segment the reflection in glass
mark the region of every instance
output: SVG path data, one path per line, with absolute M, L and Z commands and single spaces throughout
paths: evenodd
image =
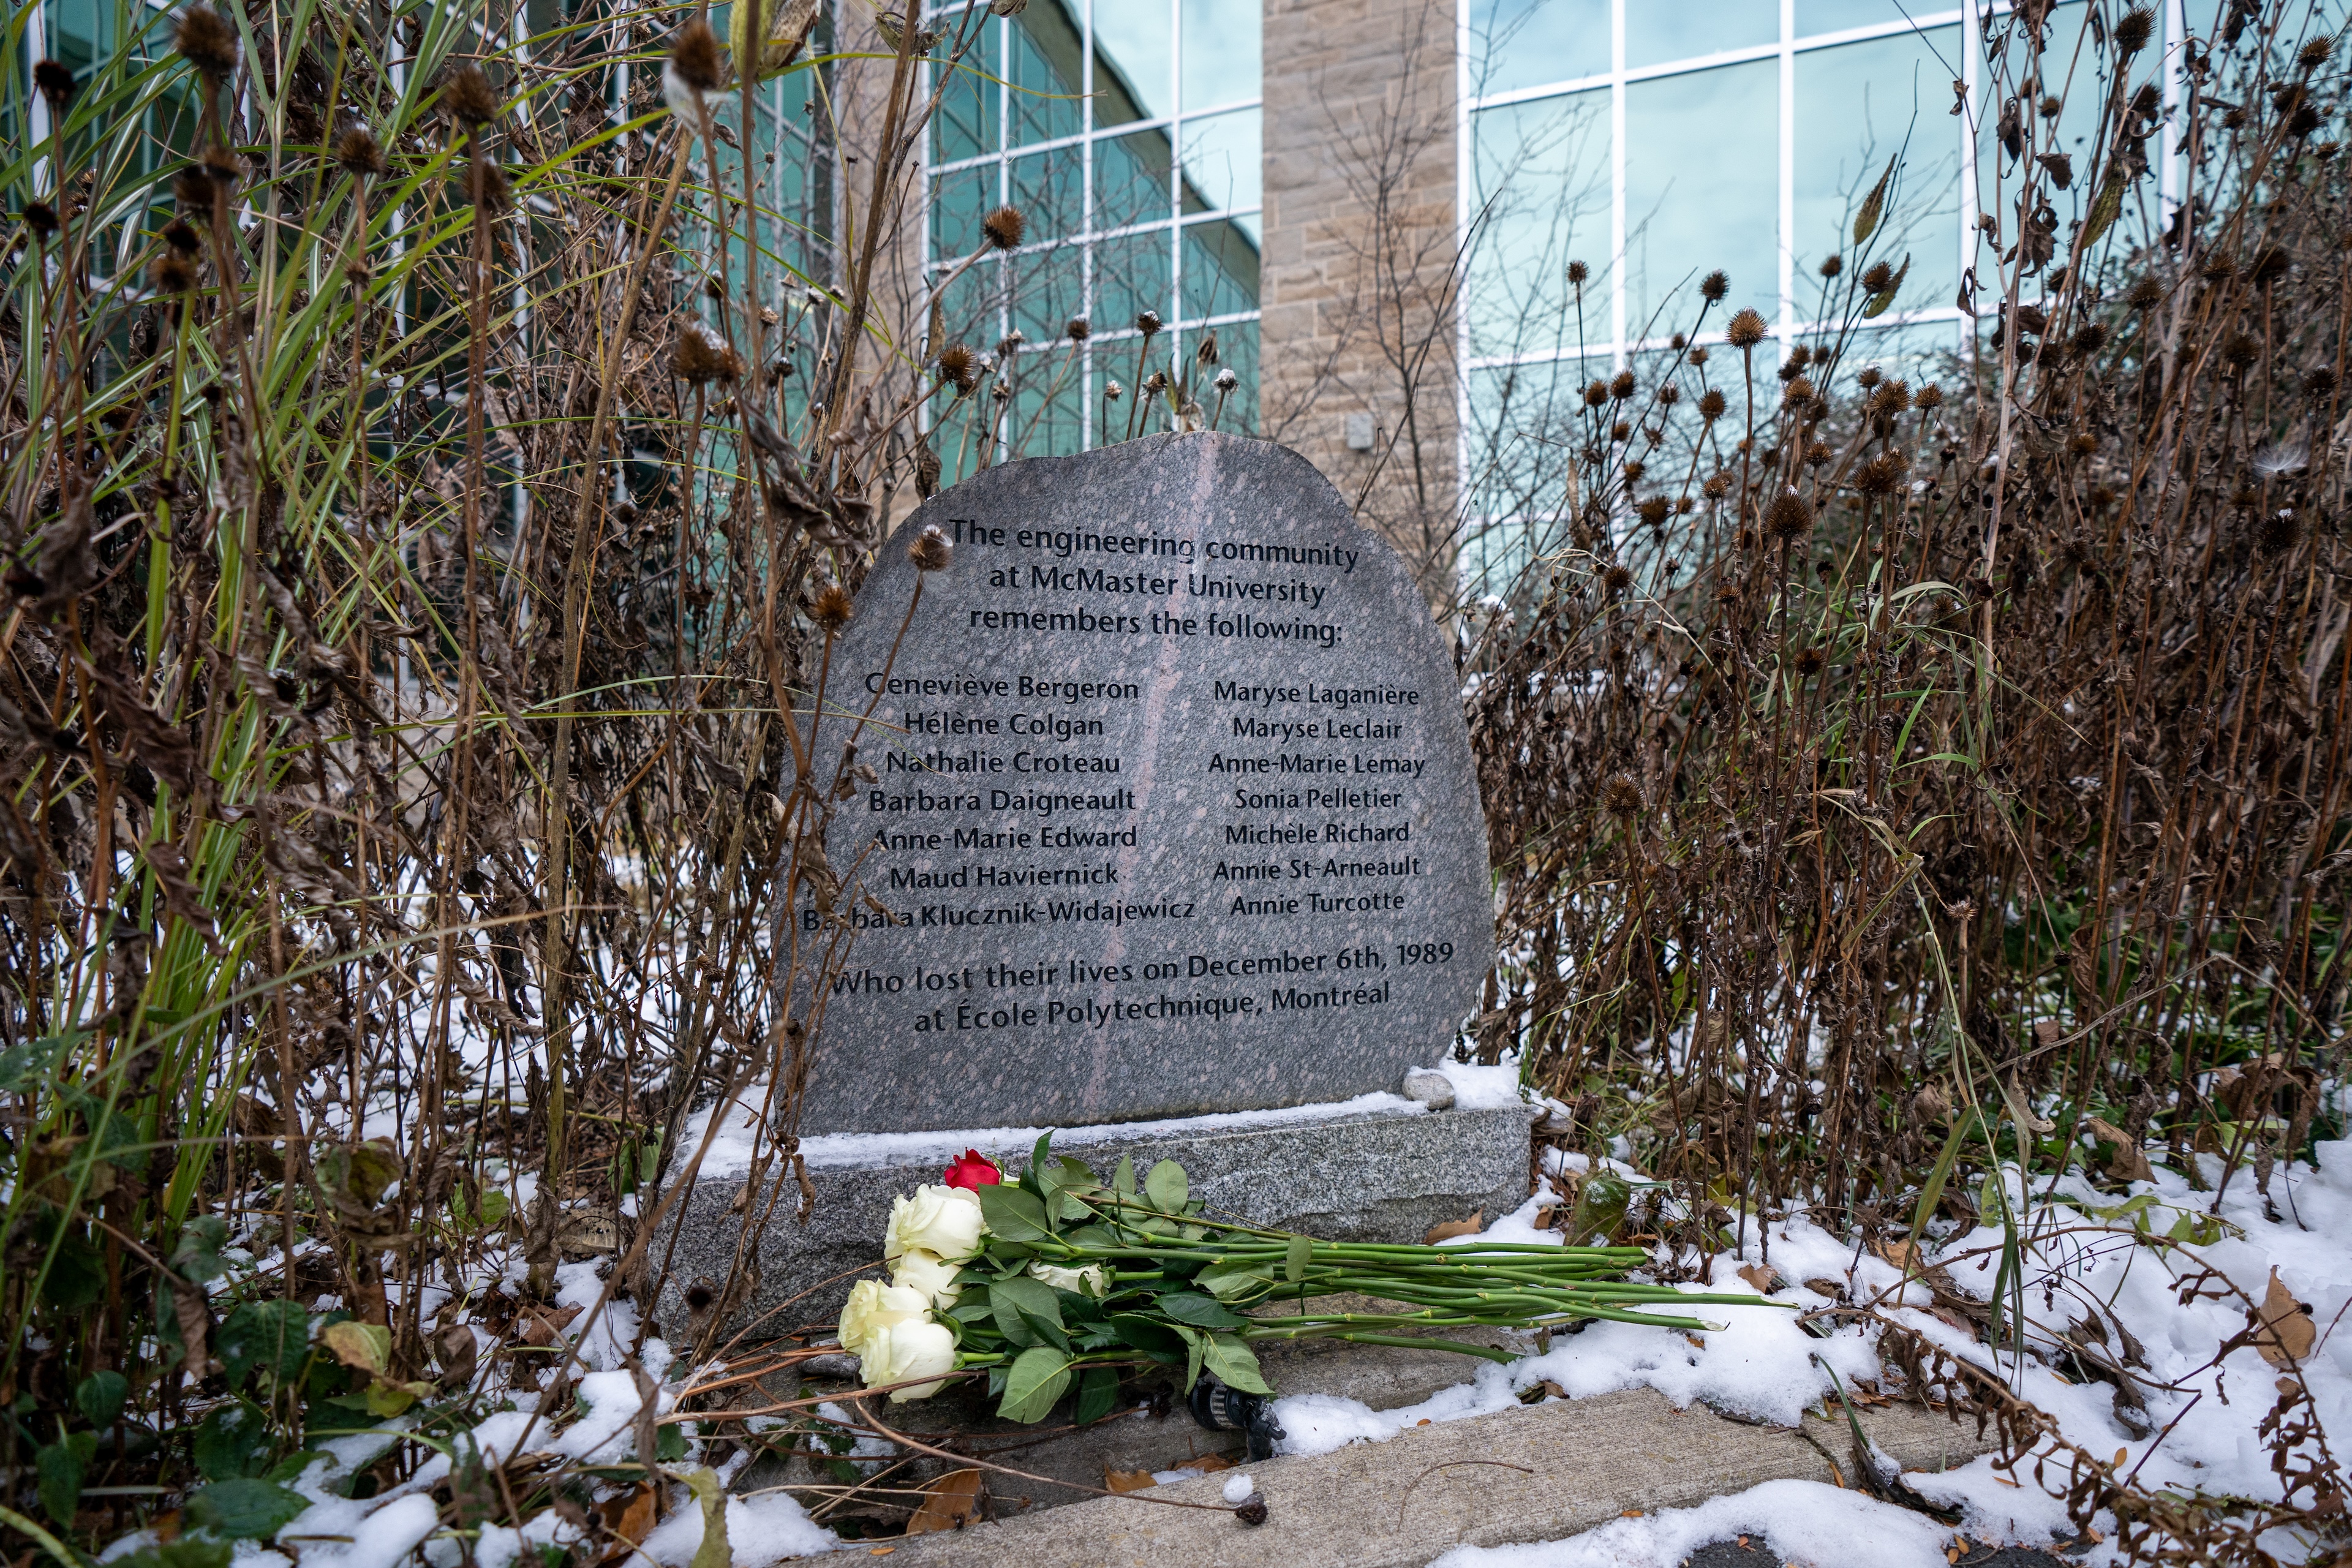
M 1261 94 L 1260 0 L 1182 0 L 1182 106 L 1185 113 L 1256 100 Z
M 1166 0 L 1097 0 L 1095 10 L 1095 120 L 1097 126 L 1165 117 L 1173 111 L 1170 66 L 1174 55 Z
M 1260 376 L 1258 322 L 1254 321 L 1227 323 L 1217 328 L 1220 367 L 1233 369 L 1238 383 L 1225 401 L 1215 428 L 1249 435 L 1256 433 L 1259 405 L 1257 392 Z M 1213 368 L 1202 373 L 1197 395 L 1205 417 L 1218 416 L 1217 394 L 1213 384 L 1216 371 Z
M 1078 373 L 1078 355 L 1066 347 L 1055 346 L 1047 350 L 1020 354 L 1013 368 L 1013 394 L 1002 438 L 1013 457 L 1067 456 L 1083 450 L 1083 384 Z
M 1937 58 L 1955 59 L 1962 42 L 1958 28 L 1940 28 L 1923 36 L 1901 35 L 1797 55 L 1793 140 L 1794 308 L 1799 318 L 1816 319 L 1826 310 L 1818 265 L 1830 252 L 1850 252 L 1853 215 L 1893 156 L 1910 140 L 1893 197 L 1871 251 L 1899 266 L 1907 252 L 1912 265 L 1893 309 L 1899 310 L 1948 305 L 1957 289 L 1958 157 L 1955 136 L 1921 134 L 1923 127 L 1948 128 L 1949 72 Z
M 1189 224 L 1183 230 L 1183 317 L 1188 321 L 1258 310 L 1259 253 L 1254 239 L 1229 219 Z
M 1081 159 L 1076 148 L 1059 148 L 1009 160 L 1009 200 L 1028 218 L 1024 242 L 1032 244 L 1078 234 L 1084 226 L 1080 192 Z
M 1146 131 L 1095 142 L 1095 228 L 1108 231 L 1167 218 L 1171 209 L 1170 178 L 1171 171 L 1169 138 L 1165 131 Z
M 943 259 L 967 255 L 982 243 L 981 222 L 996 202 L 998 170 L 992 163 L 936 175 L 932 186 L 931 225 L 934 259 Z
M 1082 128 L 1083 36 L 1076 20 L 1065 7 L 1063 0 L 1033 0 L 1033 4 L 1008 24 L 1011 141 L 1017 145 L 1076 135 Z
M 1472 255 L 1473 284 L 1467 301 L 1475 354 L 1525 353 L 1576 347 L 1580 331 L 1565 272 L 1571 259 L 1581 258 L 1593 270 L 1584 288 L 1583 337 L 1607 338 L 1610 327 L 1608 261 L 1611 247 L 1608 93 L 1606 89 L 1483 110 L 1472 121 L 1475 212 L 1485 219 Z
M 1607 73 L 1611 66 L 1611 7 L 1607 0 L 1469 0 L 1470 92 L 1482 96 Z
M 1186 213 L 1255 208 L 1260 205 L 1261 168 L 1261 115 L 1254 109 L 1194 121 L 1187 119 L 1182 124 L 1183 209 Z
M 943 164 L 998 151 L 998 118 L 999 90 L 993 79 L 1000 74 L 999 53 L 1000 28 L 992 24 L 983 24 L 978 38 L 945 84 L 933 124 L 933 161 Z
M 1171 230 L 1162 228 L 1103 240 L 1098 247 L 1095 287 L 1096 308 L 1095 323 L 1097 331 L 1114 331 L 1132 327 L 1138 315 L 1146 309 L 1157 312 L 1164 321 L 1171 320 Z
M 1625 58 L 1628 68 L 1637 68 L 1759 45 L 1778 43 L 1780 36 L 1780 0 L 1677 0 L 1673 4 L 1647 4 L 1633 0 L 1624 6 Z
M 1067 321 L 1084 313 L 1083 250 L 1076 245 L 1066 245 L 1040 252 L 1025 252 L 1013 261 L 1013 325 L 1032 343 L 1049 343 L 1059 338 Z
M 1728 311 L 1748 305 L 1770 319 L 1778 314 L 1778 98 L 1777 61 L 1768 60 L 1628 85 L 1625 102 L 1626 336 L 1664 336 L 1687 322 L 1651 318 L 1661 308 L 1689 309 L 1674 296 L 1706 271 L 1719 268 L 1730 273 L 1731 294 L 1711 315 L 1718 327 Z

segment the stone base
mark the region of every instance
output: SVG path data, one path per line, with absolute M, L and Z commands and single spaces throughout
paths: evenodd
M 1530 1109 L 1519 1105 L 1432 1111 L 1383 1094 L 1381 1105 L 1307 1107 L 1276 1113 L 1082 1127 L 1056 1131 L 1053 1146 L 1108 1176 L 1122 1156 L 1131 1157 L 1139 1174 L 1162 1157 L 1179 1161 L 1210 1215 L 1338 1240 L 1417 1242 L 1435 1225 L 1483 1211 L 1489 1221 L 1522 1203 L 1528 1193 Z M 894 1197 L 939 1180 L 946 1162 L 970 1143 L 1015 1169 L 1024 1166 L 1034 1130 L 1011 1148 L 1004 1130 L 859 1139 L 810 1139 L 803 1157 L 817 1202 L 805 1226 L 793 1219 L 795 1194 L 788 1189 L 756 1247 L 756 1278 L 738 1301 L 719 1301 L 744 1223 L 734 1210 L 745 1184 L 740 1174 L 704 1178 L 684 1198 L 677 1214 L 648 1248 L 656 1268 L 667 1252 L 670 1267 L 654 1308 L 657 1330 L 681 1350 L 700 1338 L 715 1308 L 725 1307 L 730 1331 L 756 1319 L 753 1339 L 781 1334 L 803 1323 L 831 1321 L 859 1272 L 880 1266 L 883 1233 Z

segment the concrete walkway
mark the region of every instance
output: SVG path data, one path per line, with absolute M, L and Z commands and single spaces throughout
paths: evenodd
M 1853 1482 L 1834 1472 L 1850 1470 L 1846 1426 L 1808 1417 L 1805 1438 L 1788 1429 L 1737 1424 L 1697 1407 L 1678 1413 L 1654 1391 L 1636 1391 L 1572 1401 L 1559 1401 L 1407 1430 L 1382 1443 L 1353 1445 L 1322 1456 L 1282 1458 L 1249 1468 L 1271 1510 L 1267 1523 L 1252 1529 L 1226 1512 L 1157 1506 L 1149 1497 L 1222 1505 L 1223 1474 L 1053 1509 L 1010 1521 L 903 1541 L 891 1554 L 890 1568 L 1420 1568 L 1458 1544 L 1494 1545 L 1558 1540 L 1597 1526 L 1627 1511 L 1686 1506 L 1780 1478 Z M 1907 1471 L 1945 1469 L 1988 1450 L 1973 1428 L 1924 1410 L 1895 1405 L 1865 1415 L 1864 1431 Z

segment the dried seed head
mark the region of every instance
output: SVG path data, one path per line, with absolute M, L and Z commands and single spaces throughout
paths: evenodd
M 1690 349 L 1686 356 L 1687 363 L 1694 366 L 1703 366 L 1707 363 L 1708 355 L 1706 348 L 1702 344 Z
M 2324 35 L 2311 39 L 2302 46 L 2297 57 L 2298 67 L 2305 71 L 2314 71 L 2326 65 L 2332 55 L 2334 38 Z
M 698 386 L 716 380 L 734 381 L 742 371 L 740 358 L 731 348 L 715 338 L 699 323 L 688 323 L 680 331 L 671 357 L 672 373 L 679 379 Z
M 1610 384 L 1611 396 L 1621 401 L 1632 397 L 1636 388 L 1635 377 L 1630 370 L 1622 370 L 1616 374 Z
M 1621 420 L 1612 424 L 1610 433 L 1612 440 L 1615 442 L 1622 442 L 1628 439 L 1632 432 L 1632 426 L 1630 423 Z M 1629 464 L 1628 468 L 1638 468 L 1638 465 Z M 1638 478 L 1638 472 L 1632 477 Z
M 1007 205 L 994 208 L 983 217 L 982 225 L 983 234 L 989 244 L 1001 250 L 1013 250 L 1021 244 L 1025 233 L 1026 216 L 1016 207 Z
M 946 533 L 936 525 L 929 525 L 908 545 L 908 556 L 919 572 L 929 573 L 944 570 L 951 561 L 954 547 Z
M 227 79 L 236 70 L 239 56 L 239 38 L 233 26 L 216 11 L 205 5 L 188 5 L 182 9 L 174 28 L 174 49 L 215 87 Z
M 1726 396 L 1719 389 L 1709 387 L 1700 397 L 1697 406 L 1702 418 L 1708 423 L 1713 423 L 1723 416 L 1727 406 Z
M 2137 8 L 2126 12 L 2115 25 L 2114 37 L 2119 55 L 2126 58 L 2134 56 L 2146 47 L 2153 36 L 2155 17 L 2151 10 Z
M 1612 814 L 1626 817 L 1637 816 L 1644 804 L 1643 793 L 1637 782 L 1629 773 L 1618 773 L 1611 776 L 1604 784 L 1601 794 L 1601 805 Z
M 2136 310 L 2144 310 L 2152 308 L 2162 301 L 2165 292 L 2163 285 L 2154 277 L 2142 277 L 2134 282 L 2125 296 L 2126 306 Z
M 1853 484 L 1857 492 L 1869 497 L 1882 497 L 1894 493 L 1902 482 L 1904 465 L 1899 455 L 1885 452 L 1863 464 L 1855 474 Z
M 1235 372 L 1230 366 L 1220 369 L 1213 381 L 1213 384 L 1220 393 L 1229 394 L 1237 387 L 1239 379 Z
M 468 63 L 447 74 L 440 91 L 443 109 L 463 124 L 475 128 L 497 120 L 502 108 L 497 89 L 478 66 Z
M 1911 391 L 1906 382 L 1898 379 L 1884 382 L 1873 389 L 1866 405 L 1871 415 L 1880 418 L 1895 418 L 1908 410 L 1912 401 Z
M 1711 271 L 1703 278 L 1700 286 L 1700 291 L 1704 300 L 1709 304 L 1719 303 L 1727 294 L 1729 280 L 1727 273 L 1719 268 Z
M 1751 308 L 1743 308 L 1732 317 L 1727 327 L 1727 340 L 1732 346 L 1747 351 L 1766 338 L 1768 329 L 1761 316 Z
M 1586 263 L 1580 260 L 1570 260 L 1568 266 L 1566 275 L 1571 285 L 1580 288 L 1589 279 L 1590 270 Z
M 2325 404 L 2332 398 L 2336 391 L 2338 378 L 2336 371 L 2331 366 L 2323 365 L 2315 368 L 2305 374 L 2302 384 L 2306 397 L 2315 404 Z
M 1602 574 L 1603 584 L 1612 594 L 1622 594 L 1629 588 L 1633 582 L 1633 574 L 1629 568 L 1621 563 L 1612 563 Z
M 1108 401 L 1117 402 L 1124 396 L 1124 389 L 1118 381 L 1112 379 L 1106 384 L 1105 396 Z
M 827 633 L 836 632 L 848 622 L 854 612 L 854 602 L 848 591 L 836 583 L 827 583 L 818 589 L 809 605 L 809 615 L 814 623 Z
M 2272 246 L 2259 252 L 2248 271 L 2249 280 L 2257 286 L 2269 285 L 2284 277 L 2292 266 L 2292 257 L 2283 247 Z
M 1215 332 L 1212 330 L 1204 335 L 1196 350 L 1196 363 L 1202 367 L 1215 365 L 1220 358 Z
M 383 148 L 370 130 L 363 126 L 354 125 L 345 130 L 337 140 L 335 153 L 336 163 L 356 178 L 365 179 L 383 174 L 387 166 Z
M 2302 536 L 2301 521 L 2295 508 L 2285 505 L 2267 513 L 2260 521 L 2256 530 L 2256 545 L 2265 555 L 2279 556 L 2292 551 Z
M 509 178 L 501 165 L 493 162 L 485 162 L 480 166 L 480 204 L 487 213 L 501 213 L 509 209 L 512 202 L 512 189 Z
M 961 343 L 952 343 L 941 351 L 938 358 L 937 370 L 940 379 L 954 385 L 960 395 L 969 395 L 977 384 L 978 375 L 975 357 L 969 346 Z
M 1687 339 L 1685 333 L 1677 331 L 1670 335 L 1668 346 L 1670 350 L 1678 353 L 1687 345 Z
M 1884 293 L 1894 279 L 1893 267 L 1883 259 L 1872 264 L 1862 276 L 1862 285 L 1866 291 L 1874 294 Z
M 1671 510 L 1670 504 L 1665 498 L 1654 496 L 1643 500 L 1635 508 L 1637 514 L 1643 522 L 1654 527 L 1663 525 Z
M 1800 678 L 1808 679 L 1819 674 L 1825 665 L 1824 658 L 1819 647 L 1809 646 L 1798 652 L 1793 661 L 1793 668 Z
M 1825 279 L 1834 279 L 1842 273 L 1843 265 L 1842 255 L 1832 253 L 1823 259 L 1819 268 L 1820 276 Z
M 2075 457 L 2086 457 L 2095 453 L 2098 447 L 2097 437 L 2087 431 L 2081 431 L 2068 438 L 2065 448 Z
M 2105 344 L 2108 334 L 2105 324 L 2089 321 L 2074 332 L 2069 346 L 2071 354 L 2077 358 L 2087 358 L 2096 354 Z
M 23 221 L 37 239 L 44 240 L 57 232 L 59 226 L 55 209 L 47 202 L 34 200 L 26 202 L 21 210 Z
M 48 101 L 53 111 L 61 110 L 71 100 L 76 87 L 74 72 L 71 68 L 54 58 L 42 58 L 34 65 L 33 73 L 36 87 Z
M 1670 408 L 1679 402 L 1681 395 L 1679 387 L 1670 383 L 1660 387 L 1656 395 L 1658 403 L 1663 406 Z
M 1794 542 L 1809 535 L 1813 526 L 1813 510 L 1792 486 L 1788 486 L 1771 503 L 1765 515 L 1764 525 L 1768 536 L 1785 542 Z
M 2237 331 L 2225 338 L 2221 351 L 2221 358 L 2231 369 L 2241 373 L 2250 367 L 2261 357 L 2261 342 L 2248 332 Z
M 1944 395 L 1939 385 L 1932 383 L 1920 387 L 1913 398 L 1914 405 L 1922 412 L 1930 411 L 1941 405 L 1944 400 Z
M 168 248 L 150 264 L 148 278 L 151 289 L 159 295 L 177 295 L 194 287 L 197 279 L 196 266 L 191 258 Z
M 1609 399 L 1608 384 L 1597 379 L 1588 384 L 1582 394 L 1582 400 L 1588 407 L 1598 408 L 1605 405 Z
M 1676 499 L 1674 510 L 1678 514 L 1689 514 L 1696 509 L 1696 499 L 1686 493 Z
M 164 226 L 160 235 L 173 249 L 184 256 L 194 256 L 201 247 L 201 237 L 194 227 L 182 219 L 174 217 Z
M 1087 341 L 1091 336 L 1091 326 L 1087 317 L 1072 317 L 1066 324 L 1065 334 L 1069 341 L 1075 342 Z
M 1156 335 L 1162 328 L 1161 319 L 1156 311 L 1145 310 L 1138 314 L 1135 324 L 1137 331 L 1147 339 Z
M 724 87 L 728 76 L 716 32 L 698 16 L 678 29 L 673 37 L 668 67 L 680 83 L 697 92 L 707 94 Z
M 1875 366 L 1867 366 L 1858 373 L 1856 379 L 1859 385 L 1866 391 L 1878 385 L 1882 378 L 1882 374 Z
M 181 207 L 196 213 L 201 216 L 209 217 L 213 209 L 214 189 L 210 176 L 199 163 L 184 165 L 174 175 L 172 184 L 174 199 Z
M 1732 480 L 1727 473 L 1719 472 L 1709 477 L 1702 485 L 1702 494 L 1710 500 L 1718 500 L 1727 494 L 1731 487 Z
M 1624 476 L 1629 486 L 1639 481 L 1646 471 L 1645 465 L 1638 460 L 1628 460 L 1623 466 Z M 1625 438 L 1623 432 L 1627 432 L 1630 427 L 1621 425 L 1616 427 L 1618 439 L 1622 440 Z
M 2237 266 L 2235 257 L 2225 251 L 2216 251 L 2210 255 L 2199 268 L 2199 276 L 2210 283 L 2223 283 L 2234 277 Z
M 1806 376 L 1800 374 L 1790 379 L 1784 396 L 1784 402 L 1791 405 L 1811 401 L 1815 396 L 1816 389 L 1812 382 Z

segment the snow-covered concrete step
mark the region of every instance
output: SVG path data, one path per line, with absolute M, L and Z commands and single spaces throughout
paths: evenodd
M 1847 1426 L 1809 1416 L 1800 1432 L 1727 1421 L 1697 1405 L 1680 1413 L 1654 1391 L 1637 1390 L 1571 1401 L 1555 1401 L 1407 1429 L 1385 1442 L 1350 1445 L 1325 1454 L 1278 1458 L 1249 1468 L 1270 1512 L 1266 1523 L 1253 1529 L 1228 1512 L 1159 1506 L 1150 1497 L 1223 1506 L 1225 1473 L 898 1543 L 890 1568 L 1223 1568 L 1282 1563 L 1287 1568 L 1420 1568 L 1454 1547 L 1559 1540 L 1634 1511 L 1685 1506 L 1778 1479 L 1853 1484 Z M 1989 1451 L 1991 1442 L 1931 1411 L 1890 1405 L 1864 1416 L 1864 1432 L 1906 1471 L 1939 1471 Z

